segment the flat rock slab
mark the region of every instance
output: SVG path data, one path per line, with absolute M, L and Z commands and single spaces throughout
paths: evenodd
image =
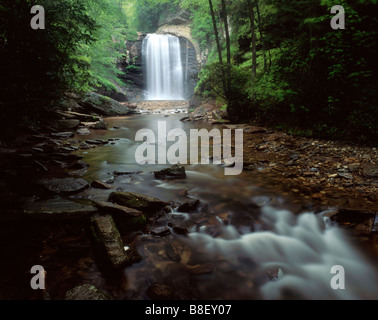
M 75 202 L 67 200 L 57 199 L 52 199 L 42 202 L 38 202 L 30 205 L 25 208 L 24 213 L 33 218 L 40 220 L 47 220 L 51 221 L 58 220 L 63 220 L 78 219 L 90 216 L 98 211 L 96 207 L 89 205 Z
M 143 212 L 148 214 L 155 213 L 167 206 L 169 203 L 160 200 L 156 198 L 145 195 L 140 194 L 131 192 L 114 192 L 110 194 L 110 195 L 108 200 L 113 203 L 123 206 L 139 210 Z
M 87 144 L 98 145 L 103 145 L 108 143 L 108 141 L 97 139 L 95 140 L 89 139 L 85 141 Z
M 36 182 L 47 190 L 53 193 L 61 195 L 69 195 L 77 193 L 82 191 L 88 188 L 89 184 L 86 180 L 79 178 L 78 179 L 74 178 L 65 178 L 61 179 L 55 178 L 49 179 L 43 179 Z
M 74 136 L 74 132 L 62 132 L 58 133 L 51 133 L 51 136 L 57 138 L 63 139 L 67 139 Z
M 105 116 L 115 116 L 130 115 L 134 111 L 127 106 L 122 104 L 117 101 L 112 99 L 93 92 L 87 94 L 83 100 L 78 103 L 89 111 L 94 112 L 100 115 Z
M 110 203 L 111 202 L 98 201 L 94 201 L 94 204 L 103 212 L 109 213 L 110 214 L 114 214 L 119 216 L 132 217 L 130 218 L 136 217 L 140 217 L 144 215 L 141 211 L 116 204 Z
M 119 232 L 111 215 L 105 215 L 95 214 L 91 219 L 94 229 L 94 235 L 97 242 L 100 246 L 105 257 L 112 267 L 116 269 L 122 268 L 123 266 L 130 265 L 141 260 L 141 258 L 137 251 L 131 249 L 127 251 L 125 250 L 124 245 Z
M 101 300 L 112 300 L 112 298 L 107 294 L 101 290 L 96 288 L 95 286 L 89 284 L 85 284 L 74 288 L 68 291 L 65 296 L 65 300 L 80 300 L 84 301 Z

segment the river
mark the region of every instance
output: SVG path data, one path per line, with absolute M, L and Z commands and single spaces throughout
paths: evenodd
M 152 172 L 167 167 L 167 165 L 137 165 L 134 152 L 141 143 L 135 141 L 135 132 L 146 127 L 157 133 L 158 121 L 166 121 L 167 129 L 180 128 L 189 134 L 189 130 L 195 128 L 222 128 L 205 123 L 195 123 L 181 122 L 182 114 L 156 114 L 106 119 L 110 129 L 106 131 L 95 131 L 85 139 L 111 139 L 111 144 L 78 152 L 90 166 L 83 177 L 89 181 L 98 180 L 111 183 L 120 190 L 142 193 L 173 203 L 174 208 L 191 199 L 198 199 L 208 206 L 191 213 L 180 213 L 175 210 L 151 221 L 146 230 L 125 236 L 123 240 L 136 246 L 144 260 L 124 270 L 122 283 L 112 284 L 113 293 L 118 291 L 118 298 L 139 299 L 148 299 L 148 290 L 153 285 L 166 285 L 174 291 L 174 298 L 183 299 L 377 299 L 378 295 L 376 268 L 366 255 L 351 242 L 344 232 L 329 222 L 327 211 L 319 212 L 298 208 L 291 199 L 269 187 L 269 182 L 261 182 L 255 174 L 247 171 L 237 176 L 225 176 L 223 165 L 185 165 L 188 178 L 175 180 L 156 180 Z M 108 193 L 99 193 L 91 189 L 80 196 L 106 200 Z M 187 236 L 174 232 L 172 225 L 190 231 Z M 170 230 L 168 235 L 155 235 L 153 230 Z M 342 287 L 332 289 L 331 281 Z M 114 172 L 130 172 L 115 176 Z M 103 279 L 97 283 L 106 287 Z M 330 273 L 335 265 L 338 272 Z

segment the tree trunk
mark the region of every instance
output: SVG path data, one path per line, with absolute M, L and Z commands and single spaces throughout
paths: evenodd
M 262 48 L 264 61 L 264 72 L 267 72 L 267 62 L 265 44 L 265 40 L 262 32 L 262 28 L 260 11 L 258 3 L 258 0 L 255 0 L 256 9 L 257 13 L 258 21 L 258 26 L 261 40 L 262 44 Z
M 230 36 L 229 32 L 228 19 L 226 7 L 225 0 L 221 0 L 223 15 L 224 13 L 224 23 L 226 39 L 227 55 L 227 62 L 230 66 L 231 62 L 231 51 Z
M 212 2 L 213 1 L 209 0 L 210 11 L 211 13 L 213 25 L 215 37 L 216 39 L 217 51 L 218 49 L 219 62 L 222 66 L 223 65 L 222 54 L 222 50 L 220 44 L 218 32 L 215 16 Z
M 224 26 L 226 38 L 227 59 L 226 70 L 225 92 L 225 94 L 227 98 L 229 104 L 232 103 L 230 87 L 231 87 L 231 47 L 229 30 L 228 21 L 227 11 L 226 7 L 225 0 L 221 0 L 222 10 L 222 11 L 224 18 Z
M 216 40 L 217 47 L 221 72 L 222 80 L 223 92 L 225 96 L 225 97 L 227 101 L 228 93 L 228 85 L 226 80 L 226 76 L 223 63 L 222 54 L 222 49 L 220 43 L 217 26 L 214 11 L 213 5 L 211 0 L 209 0 L 209 4 L 213 23 L 214 32 Z
M 252 84 L 255 80 L 257 67 L 256 46 L 256 40 L 255 25 L 254 21 L 255 19 L 253 7 L 252 2 L 251 0 L 247 0 L 249 12 L 249 18 L 251 27 L 252 43 Z

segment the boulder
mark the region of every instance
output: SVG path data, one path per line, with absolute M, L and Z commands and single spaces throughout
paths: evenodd
M 99 130 L 105 130 L 109 129 L 107 127 L 107 123 L 103 120 L 99 120 L 101 121 L 98 121 L 94 124 L 90 126 L 90 129 Z
M 78 286 L 68 291 L 65 296 L 65 300 L 79 300 L 83 301 L 100 300 L 112 300 L 111 296 L 110 296 L 101 290 L 96 288 L 95 286 L 89 284 L 85 284 L 85 285 Z
M 102 257 L 111 267 L 115 269 L 119 269 L 127 265 L 130 265 L 141 260 L 141 258 L 139 254 L 136 250 L 130 249 L 126 251 L 122 240 L 119 232 L 111 215 L 104 215 L 96 214 L 91 218 L 92 226 L 92 233 L 94 237 L 100 253 L 101 253 Z
M 170 168 L 169 168 L 159 171 L 155 171 L 154 174 L 157 179 L 182 179 L 186 178 L 186 176 L 185 167 L 177 165 L 174 165 Z
M 57 130 L 65 131 L 77 129 L 80 124 L 80 120 L 74 119 L 70 119 L 66 120 L 57 120 L 50 123 L 50 126 Z
M 89 183 L 85 180 L 80 178 L 76 179 L 77 178 L 62 178 L 64 179 L 56 178 L 48 178 L 46 179 L 41 179 L 36 183 L 40 185 L 50 192 L 61 195 L 69 195 L 81 192 L 89 187 Z
M 115 204 L 109 202 L 99 201 L 94 201 L 95 206 L 98 208 L 101 213 L 106 214 L 111 214 L 118 228 L 122 234 L 131 231 L 139 230 L 144 227 L 147 221 L 146 217 L 141 211 L 123 206 Z
M 87 218 L 98 211 L 97 208 L 91 205 L 76 202 L 67 200 L 57 199 L 51 199 L 46 201 L 33 203 L 26 206 L 24 210 L 24 213 L 31 218 L 39 220 L 56 221 L 78 219 Z
M 334 222 L 342 227 L 347 229 L 351 229 L 355 235 L 363 235 L 367 236 L 371 234 L 373 229 L 374 224 L 376 215 L 376 212 L 359 210 L 343 209 L 339 209 L 328 214 L 330 220 Z
M 138 210 L 144 213 L 149 214 L 155 213 L 163 209 L 163 208 L 169 204 L 160 200 L 156 198 L 145 195 L 140 194 L 131 192 L 114 192 L 110 194 L 110 195 L 108 200 L 113 203 Z
M 105 96 L 92 92 L 87 94 L 85 98 L 78 103 L 90 112 L 94 112 L 102 116 L 120 116 L 132 114 L 133 110 L 122 104 L 117 101 Z
M 179 212 L 183 212 L 187 213 L 200 211 L 202 212 L 206 212 L 208 208 L 208 205 L 204 203 L 197 199 L 198 200 L 194 200 L 186 202 L 179 206 L 177 211 Z

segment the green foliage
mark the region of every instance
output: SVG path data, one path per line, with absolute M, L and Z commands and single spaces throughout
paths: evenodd
M 248 82 L 249 75 L 248 71 L 237 66 L 227 65 L 222 65 L 218 62 L 206 65 L 201 71 L 200 76 L 200 81 L 196 89 L 197 92 L 203 92 L 205 97 L 220 98 L 222 104 L 226 103 L 228 107 L 227 110 L 230 117 L 234 119 L 245 117 L 249 111 L 244 105 L 248 103 L 246 89 L 246 85 Z M 223 75 L 228 73 L 229 86 L 225 86 Z
M 153 32 L 168 19 L 183 10 L 189 11 L 191 19 L 192 34 L 208 57 L 207 65 L 201 70 L 196 91 L 198 95 L 215 98 L 221 105 L 227 105 L 228 113 L 233 120 L 255 120 L 282 126 L 305 135 L 332 136 L 339 138 L 351 137 L 366 141 L 378 141 L 377 72 L 377 17 L 372 13 L 376 11 L 377 0 L 241 0 L 225 1 L 226 11 L 222 8 L 220 0 L 212 0 L 218 30 L 214 31 L 208 0 L 39 0 L 3 0 L 0 6 L 0 71 L 1 75 L 0 114 L 3 123 L 19 119 L 36 117 L 43 106 L 49 106 L 66 91 L 85 91 L 100 87 L 110 90 L 121 85 L 117 63 L 125 54 L 125 40 L 136 40 L 137 31 Z M 35 4 L 44 5 L 48 17 L 46 29 L 37 31 L 30 28 L 30 7 Z M 331 17 L 330 10 L 333 5 L 343 5 L 346 13 L 346 30 L 333 30 L 330 26 Z M 231 51 L 231 63 L 220 65 L 215 40 L 216 32 L 220 39 L 221 55 L 225 63 L 227 49 Z M 231 46 L 226 48 L 225 29 L 226 18 L 229 23 Z M 254 16 L 252 21 L 249 8 L 253 8 Z
M 241 108 L 239 112 L 232 112 L 244 121 L 247 115 L 252 120 L 262 121 L 291 128 L 297 133 L 338 138 L 357 138 L 361 140 L 377 141 L 378 136 L 377 77 L 377 18 L 372 14 L 376 9 L 377 2 L 365 0 L 358 1 L 314 0 L 263 0 L 251 1 L 255 14 L 255 31 L 257 54 L 257 75 L 252 79 L 252 35 L 248 15 L 247 1 L 235 0 L 228 3 L 227 9 L 231 27 L 231 47 L 233 70 L 249 70 L 250 76 L 243 85 L 231 76 L 231 83 L 235 83 L 233 90 L 242 97 L 242 102 L 232 106 L 232 98 L 226 99 L 225 92 L 221 90 L 222 77 L 215 63 L 215 43 L 213 38 L 196 31 L 196 36 L 203 47 L 211 41 L 208 65 L 201 71 L 196 93 L 208 97 L 222 97 L 230 109 Z M 183 5 L 192 11 L 193 30 L 205 30 L 212 33 L 209 15 L 208 0 L 183 1 Z M 333 5 L 343 5 L 346 13 L 346 30 L 333 30 L 329 24 L 333 16 L 329 11 Z M 225 38 L 223 29 L 224 15 L 217 1 L 212 1 L 217 12 L 218 32 L 221 38 L 223 50 L 222 56 L 225 57 Z
M 127 6 L 129 12 L 129 16 L 132 24 L 136 29 L 138 31 L 149 33 L 155 32 L 158 27 L 162 24 L 166 18 L 178 11 L 180 0 L 130 0 Z
M 0 111 L 1 121 L 6 123 L 10 121 L 21 122 L 24 117 L 37 119 L 39 112 L 53 104 L 67 91 L 85 92 L 97 87 L 114 88 L 116 84 L 121 84 L 117 77 L 119 73 L 116 67 L 117 60 L 121 58 L 122 53 L 125 49 L 124 40 L 128 30 L 126 23 L 126 17 L 122 9 L 122 1 L 116 0 L 62 0 L 58 1 L 44 0 L 4 0 L 0 6 L 0 40 L 1 44 L 0 59 L 1 86 L 2 90 L 0 94 Z M 30 21 L 33 16 L 30 12 L 31 7 L 38 4 L 44 7 L 46 15 L 46 23 L 45 30 L 33 30 L 30 26 Z
M 29 117 L 36 116 L 43 105 L 48 106 L 56 97 L 62 95 L 68 88 L 77 88 L 85 84 L 88 73 L 88 59 L 78 56 L 76 46 L 78 42 L 88 44 L 95 40 L 93 36 L 98 27 L 94 19 L 87 13 L 86 6 L 80 1 L 71 0 L 53 1 L 42 0 L 37 2 L 33 0 L 4 0 L 0 8 L 0 37 L 2 45 L 0 55 L 1 90 L 0 103 L 1 120 L 5 123 L 9 121 L 19 121 L 25 116 Z M 30 26 L 31 15 L 30 10 L 32 6 L 38 4 L 43 5 L 48 15 L 45 30 L 33 30 Z

